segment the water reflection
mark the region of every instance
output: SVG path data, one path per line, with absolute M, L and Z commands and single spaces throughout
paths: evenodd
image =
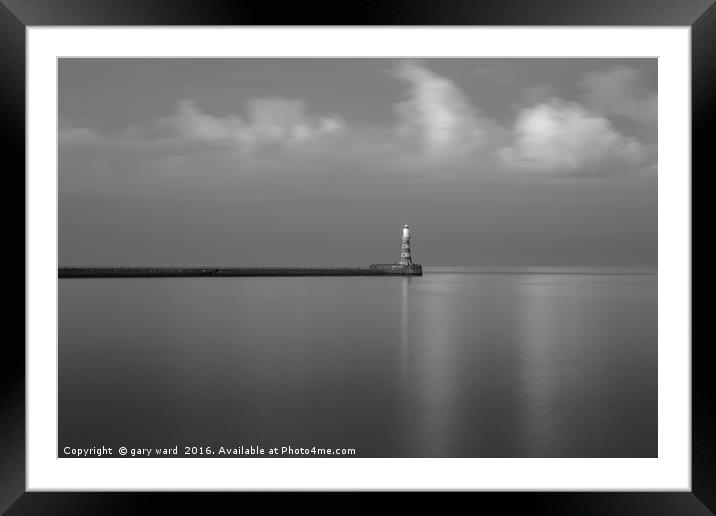
M 420 283 L 419 296 L 416 300 L 416 311 L 414 325 L 413 351 L 415 356 L 413 370 L 414 379 L 412 384 L 414 415 L 414 431 L 417 449 L 422 449 L 427 456 L 448 456 L 453 453 L 457 442 L 455 431 L 455 422 L 459 396 L 456 383 L 459 378 L 457 348 L 459 344 L 454 337 L 456 329 L 454 318 L 461 308 L 457 305 L 460 299 L 455 291 L 456 285 L 437 274 L 429 277 Z
M 62 280 L 59 293 L 59 438 L 76 446 L 111 445 L 161 446 L 168 437 L 176 441 L 339 446 L 355 446 L 362 457 L 533 457 L 537 456 L 654 457 L 657 449 L 656 404 L 656 275 L 477 274 L 461 270 L 425 274 L 418 278 L 269 278 L 133 280 Z
M 520 398 L 524 403 L 522 409 L 525 452 L 533 456 L 546 456 L 554 440 L 559 438 L 557 424 L 559 405 L 562 400 L 560 393 L 569 391 L 568 378 L 570 372 L 568 368 L 555 367 L 555 362 L 558 358 L 554 352 L 554 345 L 557 338 L 557 325 L 572 324 L 568 316 L 556 319 L 554 287 L 543 283 L 544 279 L 537 276 L 524 278 L 518 285 L 520 298 L 519 341 L 521 345 L 519 374 L 520 387 L 525 395 Z

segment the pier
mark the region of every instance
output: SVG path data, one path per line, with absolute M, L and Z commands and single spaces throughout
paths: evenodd
M 243 277 L 320 276 L 422 276 L 422 266 L 412 262 L 410 243 L 411 239 L 409 225 L 404 225 L 402 233 L 401 259 L 398 263 L 382 264 L 372 264 L 367 267 L 271 267 L 215 266 L 60 266 L 58 270 L 58 278 L 120 278 L 177 277 Z
M 67 266 L 58 268 L 58 278 L 118 278 L 179 277 L 255 277 L 290 276 L 422 276 L 422 267 L 418 264 L 403 265 L 397 264 L 374 264 L 367 267 L 268 267 L 196 266 L 192 267 L 170 266 Z

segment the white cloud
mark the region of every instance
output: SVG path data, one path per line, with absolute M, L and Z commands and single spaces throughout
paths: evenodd
M 635 69 L 619 66 L 607 71 L 596 71 L 586 74 L 581 85 L 583 89 L 587 103 L 594 108 L 610 115 L 623 116 L 646 125 L 655 125 L 657 121 L 657 110 L 658 98 L 656 93 L 641 86 L 643 78 L 641 73 Z
M 299 100 L 276 98 L 249 100 L 247 108 L 249 115 L 249 121 L 248 130 L 241 137 L 247 138 L 254 143 L 279 142 L 295 144 L 317 139 L 321 137 L 337 133 L 344 129 L 345 124 L 341 118 L 335 115 L 318 117 L 314 117 L 307 115 L 304 101 Z
M 198 106 L 196 101 L 189 99 L 178 102 L 173 116 L 159 118 L 147 126 L 133 126 L 121 132 L 119 138 L 123 144 L 136 144 L 142 146 L 201 144 L 212 146 L 236 148 L 243 154 L 249 154 L 263 146 L 271 145 L 288 146 L 312 142 L 327 136 L 336 134 L 343 130 L 345 125 L 338 116 L 312 116 L 306 113 L 303 101 L 276 97 L 265 99 L 251 99 L 247 104 L 247 116 L 229 115 L 223 117 L 206 114 Z
M 616 163 L 635 165 L 643 161 L 647 155 L 643 145 L 631 138 L 623 136 L 614 130 L 609 120 L 588 110 L 578 103 L 554 99 L 550 100 L 522 110 L 518 116 L 513 130 L 514 142 L 511 146 L 499 148 L 497 152 L 503 163 L 510 168 L 527 171 L 558 172 L 571 172 L 588 170 L 605 172 Z
M 404 173 L 429 179 L 471 174 L 489 175 L 509 170 L 553 172 L 607 173 L 647 167 L 653 149 L 618 132 L 606 117 L 606 108 L 597 108 L 549 97 L 549 89 L 531 90 L 531 106 L 521 109 L 512 128 L 502 127 L 481 112 L 457 84 L 414 61 L 402 61 L 393 71 L 395 76 L 407 86 L 405 98 L 393 105 L 397 118 L 391 123 L 381 126 L 347 124 L 339 115 L 311 113 L 303 100 L 277 97 L 248 99 L 243 112 L 218 116 L 204 112 L 195 100 L 180 100 L 171 115 L 105 137 L 89 128 L 61 126 L 60 143 L 66 145 L 102 143 L 103 149 L 123 158 L 118 161 L 149 164 L 136 169 L 147 169 L 159 162 L 166 164 L 165 169 L 178 168 L 191 157 L 210 161 L 208 155 L 213 154 L 243 170 L 309 170 L 317 171 L 358 170 L 377 174 Z M 591 88 L 593 103 L 609 104 L 613 110 L 647 118 L 645 106 L 640 112 L 626 100 L 642 94 L 629 93 L 634 77 L 617 68 L 615 80 L 607 80 L 604 75 L 588 75 L 584 83 Z
M 165 137 L 204 141 L 228 141 L 243 130 L 245 124 L 238 116 L 228 116 L 224 118 L 216 117 L 202 113 L 195 100 L 188 99 L 178 102 L 174 115 L 157 120 L 153 125 L 152 130 L 159 138 Z
M 431 71 L 420 64 L 412 61 L 404 61 L 395 70 L 396 76 L 408 84 L 409 98 L 395 106 L 396 113 L 398 117 L 397 133 L 399 137 L 415 145 L 426 155 L 433 158 L 454 157 L 456 153 L 473 150 L 481 145 L 485 140 L 487 131 L 486 123 L 464 93 L 454 82 Z

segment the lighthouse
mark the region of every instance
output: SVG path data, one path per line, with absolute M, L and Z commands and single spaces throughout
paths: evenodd
M 381 275 L 411 276 L 422 276 L 422 265 L 413 262 L 411 252 L 410 240 L 411 238 L 409 225 L 405 224 L 403 228 L 402 233 L 402 238 L 401 257 L 399 263 L 370 264 L 368 271 L 370 274 Z
M 402 241 L 401 258 L 399 264 L 402 266 L 411 266 L 412 262 L 410 244 L 410 230 L 407 224 L 403 226 Z

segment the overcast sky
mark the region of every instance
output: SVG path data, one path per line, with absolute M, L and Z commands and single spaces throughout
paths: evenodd
M 402 224 L 412 225 L 414 260 L 425 265 L 656 265 L 657 255 L 657 60 L 653 59 L 60 59 L 59 70 L 59 264 L 363 265 L 399 260 Z

